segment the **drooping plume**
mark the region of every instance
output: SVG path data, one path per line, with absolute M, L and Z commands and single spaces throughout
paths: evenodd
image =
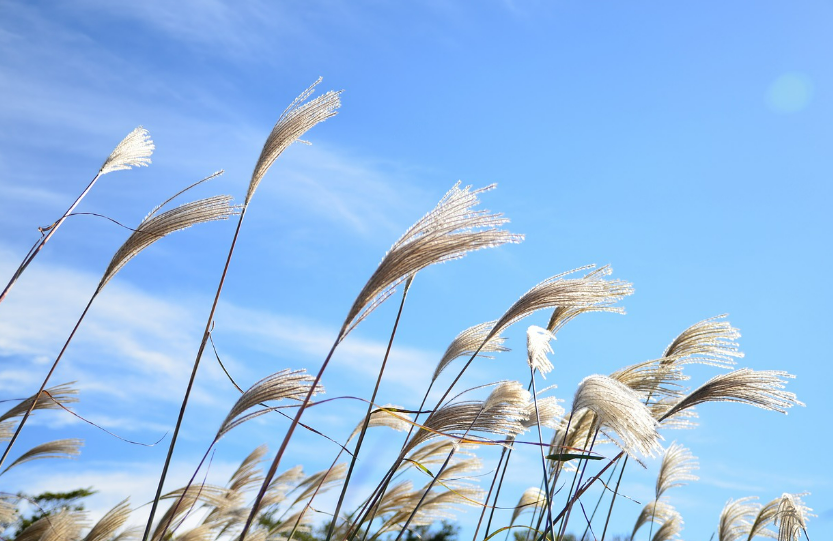
M 673 442 L 666 450 L 663 456 L 662 461 L 656 483 L 655 494 L 657 500 L 670 488 L 684 485 L 686 481 L 693 481 L 699 478 L 691 473 L 694 470 L 698 469 L 699 465 L 689 449 L 680 444 Z
M 24 453 L 6 468 L 3 473 L 16 466 L 29 461 L 40 459 L 63 458 L 76 458 L 80 453 L 80 448 L 83 444 L 83 441 L 79 439 L 62 439 L 45 443 L 34 447 Z
M 114 537 L 116 531 L 123 526 L 128 519 L 131 513 L 131 509 L 129 503 L 129 498 L 123 500 L 104 515 L 93 527 L 84 538 L 83 541 L 105 541 Z
M 299 140 L 304 133 L 317 124 L 335 115 L 337 110 L 340 106 L 340 97 L 341 91 L 330 91 L 310 101 L 305 102 L 322 79 L 320 78 L 293 101 L 281 115 L 266 140 L 259 158 L 254 169 L 244 204 L 248 205 L 258 186 L 265 174 L 281 153 L 293 143 Z
M 586 306 L 558 306 L 554 309 L 546 328 L 555 336 L 564 325 L 582 313 L 595 312 L 606 312 L 624 314 L 624 308 L 607 304 L 597 304 Z M 610 266 L 606 266 L 593 270 L 585 275 L 585 279 L 601 279 L 610 274 Z
M 735 500 L 728 500 L 720 514 L 717 535 L 717 541 L 736 541 L 747 536 L 751 528 L 751 520 L 757 513 L 759 504 L 752 503 L 755 497 L 746 497 Z
M 794 393 L 783 391 L 786 382 L 782 378 L 794 378 L 794 376 L 783 371 L 756 371 L 745 368 L 716 376 L 689 394 L 663 415 L 660 421 L 672 416 L 676 413 L 683 410 L 702 403 L 726 401 L 743 403 L 787 414 L 787 409 L 796 405 L 805 405 L 798 401 Z
M 509 221 L 500 214 L 474 209 L 479 202 L 478 195 L 491 189 L 494 185 L 472 191 L 470 185 L 460 190 L 458 182 L 440 201 L 435 208 L 405 232 L 401 238 L 395 242 L 357 297 L 346 318 L 339 334 L 339 340 L 343 339 L 350 331 L 394 292 L 396 286 L 410 276 L 430 265 L 460 258 L 469 252 L 481 249 L 519 242 L 523 239 L 522 235 L 513 234 L 498 228 Z
M 271 411 L 273 408 L 265 407 L 244 415 L 247 410 L 263 402 L 285 399 L 303 400 L 309 391 L 314 378 L 306 374 L 305 369 L 297 370 L 285 369 L 268 376 L 256 383 L 240 397 L 231 410 L 218 431 L 216 439 L 220 438 L 234 428 L 247 421 Z M 324 389 L 318 384 L 314 394 L 323 393 Z
M 530 487 L 524 491 L 513 512 L 510 523 L 510 527 L 522 512 L 530 510 L 540 507 L 544 507 L 547 501 L 546 494 L 540 489 L 536 487 Z
M 22 401 L 1 415 L 0 416 L 0 422 L 25 414 L 32 407 L 32 411 L 42 409 L 61 409 L 61 405 L 78 402 L 77 394 L 78 390 L 72 387 L 73 382 L 55 386 L 44 390 L 39 396 L 36 394 Z M 37 400 L 33 409 L 31 404 Z M 3 439 L 0 435 L 0 441 Z
M 637 452 L 644 456 L 653 456 L 660 448 L 659 444 L 658 423 L 652 416 L 650 411 L 633 391 L 618 381 L 603 375 L 592 375 L 585 378 L 579 385 L 575 395 L 572 411 L 574 415 L 584 409 L 592 411 L 596 416 L 595 426 L 600 426 L 603 431 L 607 429 L 618 435 L 622 448 L 630 454 Z
M 237 207 L 230 205 L 231 196 L 215 196 L 182 205 L 161 214 L 155 215 L 156 209 L 144 219 L 113 257 L 99 284 L 97 291 L 101 290 L 129 260 L 156 241 L 173 232 L 190 227 L 199 223 L 226 219 L 240 212 Z
M 460 357 L 473 355 L 479 350 L 478 356 L 490 358 L 487 353 L 510 351 L 502 345 L 506 339 L 498 335 L 489 336 L 496 321 L 491 321 L 473 326 L 461 332 L 450 344 L 436 367 L 432 380 L 436 380 L 440 374 L 451 362 Z
M 800 499 L 799 495 L 794 494 L 784 493 L 780 499 L 774 523 L 778 525 L 778 541 L 797 541 L 800 537 L 801 531 L 806 529 L 806 521 L 810 514 L 811 509 L 806 506 Z
M 611 273 L 610 267 L 606 266 L 581 278 L 565 278 L 568 274 L 589 268 L 584 267 L 554 276 L 534 286 L 512 305 L 496 323 L 491 334 L 499 334 L 508 326 L 539 310 L 560 307 L 569 308 L 609 307 L 634 291 L 630 283 L 619 280 L 605 280 L 601 278 Z
M 734 358 L 744 357 L 736 341 L 740 336 L 739 331 L 731 326 L 728 321 L 719 321 L 725 318 L 726 314 L 718 316 L 701 321 L 693 325 L 681 333 L 666 349 L 659 361 L 665 364 L 669 363 L 688 364 L 694 363 L 703 364 L 724 368 L 731 368 L 735 363 Z

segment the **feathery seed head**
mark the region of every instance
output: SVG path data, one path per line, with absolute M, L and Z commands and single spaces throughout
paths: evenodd
M 554 367 L 547 357 L 547 353 L 554 353 L 550 343 L 555 337 L 551 332 L 546 329 L 533 325 L 527 329 L 527 341 L 528 365 L 534 370 L 538 370 L 542 377 L 546 378 L 545 374 L 549 373 Z
M 73 459 L 80 455 L 80 448 L 83 444 L 83 440 L 77 439 L 62 439 L 45 443 L 34 447 L 21 455 L 2 472 L 3 473 L 16 466 L 29 461 L 41 459 L 62 458 Z
M 728 321 L 718 321 L 726 317 L 726 313 L 697 323 L 685 330 L 668 346 L 659 361 L 665 364 L 670 363 L 679 363 L 686 364 L 697 363 L 726 368 L 731 368 L 735 363 L 734 358 L 744 357 L 736 341 L 740 336 L 739 331 L 731 326 Z
M 392 246 L 357 297 L 346 318 L 339 334 L 339 340 L 343 339 L 348 333 L 392 294 L 398 284 L 428 266 L 460 258 L 469 252 L 521 241 L 524 236 L 510 233 L 498 228 L 509 221 L 500 214 L 491 214 L 487 211 L 472 209 L 479 203 L 478 194 L 492 189 L 494 185 L 472 191 L 470 185 L 460 190 L 458 182 L 440 201 L 435 208 L 416 223 Z M 488 335 L 501 334 L 493 329 Z
M 699 478 L 690 472 L 699 468 L 699 465 L 689 449 L 680 444 L 673 442 L 666 450 L 663 456 L 662 461 L 656 483 L 655 495 L 658 500 L 669 488 L 685 485 L 684 481 L 693 481 Z
M 0 416 L 0 423 L 7 420 L 24 414 L 32 407 L 32 403 L 37 399 L 33 410 L 46 409 L 60 409 L 62 405 L 78 402 L 77 395 L 79 391 L 71 386 L 76 382 L 70 382 L 46 389 L 39 395 L 35 394 L 17 404 Z M 4 440 L 0 429 L 0 441 Z
M 574 272 L 589 268 L 584 267 L 554 276 L 536 285 L 528 291 L 505 312 L 495 325 L 492 334 L 499 334 L 508 326 L 539 310 L 559 307 L 564 308 L 606 308 L 617 302 L 622 298 L 633 293 L 632 284 L 619 280 L 607 280 L 601 279 L 612 271 L 606 266 L 579 279 L 568 279 L 564 277 Z
M 563 417 L 565 410 L 560 404 L 561 400 L 554 397 L 537 398 L 537 415 L 536 412 L 536 401 L 529 401 L 526 407 L 528 418 L 521 423 L 528 429 L 539 424 L 543 427 L 552 428 L 557 428 L 560 424 L 560 419 Z
M 240 397 L 229 413 L 218 431 L 216 439 L 219 439 L 232 429 L 247 421 L 274 410 L 272 408 L 263 408 L 244 415 L 245 411 L 263 402 L 285 399 L 301 401 L 306 397 L 314 380 L 304 369 L 296 370 L 285 369 L 268 376 L 256 383 Z M 319 394 L 324 392 L 322 385 L 317 385 L 313 394 Z
M 536 487 L 530 487 L 524 491 L 515 508 L 510 523 L 510 527 L 522 512 L 527 510 L 546 506 L 546 494 L 540 489 Z
M 784 493 L 781 497 L 778 506 L 775 518 L 775 522 L 778 526 L 778 541 L 797 541 L 800 537 L 801 530 L 806 530 L 806 520 L 811 516 L 815 516 L 810 514 L 811 509 L 804 504 L 798 494 L 794 494 Z
M 104 541 L 113 537 L 115 533 L 128 519 L 131 513 L 128 497 L 115 506 L 100 519 L 84 538 L 83 541 Z
M 401 409 L 401 407 L 393 404 L 388 404 L 372 411 L 370 417 L 368 428 L 377 427 L 386 427 L 391 428 L 397 431 L 405 431 L 410 428 L 412 419 L 410 415 L 405 413 L 389 411 L 389 409 Z M 352 440 L 361 430 L 364 425 L 364 419 L 362 419 L 351 434 L 347 441 Z
M 147 130 L 139 126 L 124 138 L 116 147 L 101 167 L 99 172 L 99 176 L 115 171 L 129 169 L 134 166 L 148 166 L 151 162 L 150 157 L 155 147 Z
M 595 312 L 606 312 L 624 314 L 624 308 L 621 307 L 611 306 L 612 303 L 591 305 L 587 306 L 556 306 L 547 325 L 547 329 L 555 335 L 564 325 L 582 313 Z M 601 280 L 612 272 L 608 264 L 600 268 L 594 269 L 584 276 L 585 279 L 594 279 Z M 630 293 L 622 292 L 622 297 Z
M 115 254 L 112 259 L 99 284 L 97 291 L 101 290 L 129 260 L 159 239 L 175 231 L 187 228 L 199 223 L 226 219 L 233 215 L 239 214 L 239 207 L 230 206 L 231 196 L 215 196 L 182 205 L 158 215 L 151 214 L 147 216 Z
M 661 421 L 687 408 L 706 402 L 728 401 L 748 404 L 765 409 L 786 413 L 787 408 L 797 405 L 804 406 L 802 402 L 798 401 L 794 393 L 783 391 L 786 382 L 782 378 L 794 378 L 794 376 L 783 371 L 766 370 L 762 372 L 744 368 L 716 376 L 689 394 L 662 416 Z
M 572 410 L 574 414 L 584 409 L 592 411 L 596 416 L 595 424 L 603 430 L 607 428 L 619 436 L 622 448 L 629 454 L 639 453 L 645 456 L 653 456 L 655 452 L 660 450 L 658 429 L 658 424 L 648 409 L 634 392 L 623 384 L 609 377 L 601 375 L 592 375 L 587 377 L 580 383 L 575 395 Z
M 489 336 L 496 321 L 490 321 L 469 328 L 463 331 L 451 342 L 437 366 L 431 381 L 436 380 L 444 369 L 454 360 L 463 356 L 470 356 L 479 350 L 477 354 L 480 357 L 490 358 L 486 353 L 510 351 L 502 345 L 506 339 L 498 335 Z
M 313 92 L 315 86 L 321 82 L 321 77 L 293 101 L 281 115 L 267 138 L 252 175 L 244 205 L 248 205 L 258 186 L 267 171 L 284 150 L 299 139 L 307 131 L 317 124 L 335 115 L 337 110 L 341 105 L 340 98 L 341 91 L 330 91 L 310 101 L 305 101 Z
M 673 506 L 663 501 L 656 500 L 647 503 L 642 509 L 637 519 L 631 535 L 631 539 L 635 539 L 636 532 L 645 524 L 651 522 L 663 524 L 679 514 Z
M 735 500 L 728 500 L 720 514 L 717 535 L 717 541 L 735 541 L 747 537 L 752 525 L 751 520 L 758 512 L 759 504 L 754 503 L 755 497 L 746 497 Z

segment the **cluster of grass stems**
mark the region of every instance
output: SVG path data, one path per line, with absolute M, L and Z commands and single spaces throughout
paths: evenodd
M 173 232 L 203 222 L 236 218 L 237 222 L 164 461 L 145 528 L 125 528 L 132 510 L 126 499 L 90 528 L 82 513 L 66 510 L 35 522 L 15 538 L 20 541 L 111 541 L 141 537 L 143 541 L 236 539 L 258 541 L 307 537 L 315 516 L 328 515 L 326 541 L 397 541 L 414 527 L 453 517 L 454 508 L 473 505 L 480 513 L 472 541 L 484 541 L 500 534 L 530 541 L 562 540 L 570 527 L 585 539 L 604 539 L 628 462 L 661 457 L 654 500 L 646 504 L 636 519 L 631 537 L 659 541 L 678 538 L 684 521 L 665 496 L 669 489 L 695 479 L 696 461 L 689 450 L 675 442 L 663 448 L 659 431 L 694 428 L 695 406 L 707 402 L 737 402 L 783 413 L 800 401 L 783 389 L 788 373 L 735 368 L 739 333 L 721 315 L 695 324 L 678 335 L 658 358 L 628 366 L 611 374 L 588 376 L 579 384 L 569 410 L 539 384 L 552 367 L 547 356 L 557 332 L 574 318 L 589 312 L 623 313 L 620 301 L 634 291 L 629 283 L 610 278 L 611 268 L 590 266 L 550 277 L 528 290 L 498 318 L 460 331 L 439 361 L 421 402 L 406 407 L 377 404 L 376 399 L 412 280 L 422 268 L 461 257 L 472 251 L 520 242 L 523 237 L 502 229 L 508 220 L 500 214 L 477 209 L 480 195 L 494 186 L 477 189 L 456 185 L 393 245 L 349 309 L 329 352 L 314 376 L 299 370 L 280 370 L 244 391 L 228 376 L 241 393 L 186 486 L 165 492 L 164 485 L 202 356 L 211 339 L 211 326 L 247 209 L 266 173 L 282 152 L 315 125 L 334 115 L 340 104 L 340 91 L 311 98 L 316 82 L 285 109 L 263 146 L 242 205 L 232 205 L 230 196 L 217 196 L 162 210 L 193 185 L 154 209 L 135 229 L 114 257 L 38 390 L 0 417 L 0 441 L 6 445 L 0 462 L 0 475 L 35 459 L 77 456 L 81 440 L 51 441 L 20 453 L 14 445 L 33 411 L 58 408 L 67 413 L 78 392 L 69 384 L 48 387 L 52 375 L 97 295 L 127 262 L 152 243 Z M 324 440 L 334 440 L 300 420 L 316 395 L 325 392 L 321 382 L 333 354 L 354 328 L 400 288 L 399 307 L 366 411 L 347 441 L 337 442 L 331 467 L 308 476 L 300 466 L 285 468 L 281 461 L 298 427 Z M 718 541 L 772 537 L 785 541 L 807 536 L 806 521 L 812 515 L 798 494 L 784 494 L 763 506 L 748 498 L 728 502 L 716 523 Z M 269 453 L 263 445 L 247 456 L 224 487 L 202 483 L 198 475 L 218 441 L 241 424 L 264 414 L 283 415 L 288 421 L 285 436 L 263 472 L 259 466 Z M 489 393 L 485 400 L 472 399 L 456 385 L 476 358 L 507 352 L 502 335 L 507 328 L 543 311 L 549 318 L 527 328 L 527 381 L 483 382 Z M 378 484 L 355 510 L 343 506 L 367 430 L 376 427 L 405 433 L 398 454 Z M 57 221 L 45 228 L 0 295 L 1 300 L 102 175 L 149 164 L 154 146 L 146 130 L 139 127 L 119 144 L 81 195 Z M 510 459 L 519 452 L 531 452 L 540 462 L 540 480 L 520 495 L 501 495 L 518 504 L 498 504 Z M 693 391 L 686 388 L 684 367 L 695 362 L 723 371 Z M 481 469 L 478 449 L 499 446 L 501 457 L 480 486 L 473 473 Z M 15 495 L 0 492 L 0 526 L 13 524 L 17 511 Z M 435 404 L 426 403 L 440 374 L 454 366 L 457 373 Z M 340 491 L 334 509 L 320 509 L 315 500 L 327 491 Z M 498 523 L 496 509 L 514 509 L 509 524 Z M 405 474 L 418 471 L 428 482 L 418 487 Z

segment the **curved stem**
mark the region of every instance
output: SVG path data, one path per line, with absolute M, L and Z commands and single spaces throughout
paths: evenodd
M 100 176 L 100 170 L 92 180 L 62 216 L 48 228 L 46 235 L 42 237 L 36 245 L 26 256 L 0 295 L 0 302 L 2 302 L 18 279 L 48 241 L 75 208 L 91 189 Z
M 18 425 L 14 434 L 8 444 L 0 460 L 0 466 L 2 466 L 18 437 L 24 425 L 37 404 L 47 384 L 68 346 L 81 324 L 97 295 L 100 290 L 98 288 L 90 299 L 79 318 L 49 371 L 44 379 L 42 384 L 34 399 Z
M 373 392 L 369 402 L 367 412 L 365 416 L 363 424 L 348 470 L 337 505 L 333 514 L 333 518 L 325 541 L 330 540 L 335 529 L 337 519 L 346 495 L 347 488 L 349 484 L 363 441 L 365 435 L 369 425 L 373 407 L 390 353 L 410 286 L 412 282 L 413 276 L 408 278 L 403 290 L 403 294 L 386 350 Z
M 180 429 L 189 398 L 195 379 L 201 358 L 209 338 L 212 326 L 213 319 L 227 274 L 246 211 L 247 207 L 244 207 L 241 212 L 214 298 L 206 323 L 204 332 L 193 366 L 189 380 L 166 457 L 143 537 L 143 541 L 148 541 L 154 517 L 157 509 Z

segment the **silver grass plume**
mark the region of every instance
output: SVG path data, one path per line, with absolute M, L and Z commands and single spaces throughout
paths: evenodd
M 325 492 L 342 481 L 346 477 L 347 467 L 347 463 L 340 463 L 333 467 L 333 468 L 314 473 L 298 484 L 298 488 L 304 488 L 303 492 L 296 498 L 294 503 L 296 504 L 310 497 L 318 490 L 319 493 Z
M 247 421 L 274 410 L 271 408 L 262 408 L 244 415 L 247 410 L 265 401 L 272 401 L 284 399 L 303 400 L 310 389 L 314 378 L 306 374 L 305 369 L 295 370 L 285 369 L 268 376 L 256 383 L 239 398 L 218 430 L 216 439 L 219 439 L 234 428 Z M 318 384 L 313 394 L 324 393 L 324 388 Z
M 561 418 L 551 440 L 549 454 L 556 454 L 568 452 L 581 452 L 588 438 L 592 436 L 596 426 L 594 413 L 588 409 L 573 414 L 571 421 L 568 416 Z M 567 471 L 573 471 L 578 464 L 571 461 L 566 462 L 550 461 L 549 470 L 553 471 L 559 467 Z
M 17 520 L 18 513 L 16 505 L 12 502 L 13 496 L 11 495 L 0 495 L 0 529 L 4 529 Z
M 97 291 L 101 290 L 129 260 L 159 239 L 173 232 L 190 227 L 199 223 L 227 219 L 233 215 L 239 214 L 238 207 L 230 205 L 231 196 L 215 196 L 182 205 L 155 216 L 156 209 L 143 220 L 127 240 L 119 249 L 113 257 L 99 284 Z
M 298 140 L 307 131 L 317 124 L 335 115 L 337 110 L 340 106 L 340 97 L 341 91 L 330 91 L 310 101 L 306 101 L 323 78 L 319 78 L 303 92 L 284 110 L 267 138 L 253 172 L 248 189 L 244 205 L 248 205 L 258 186 L 267 171 L 285 149 Z
M 653 536 L 651 541 L 668 541 L 678 536 L 681 531 L 682 531 L 684 523 L 680 514 L 675 512 L 675 514 L 664 522 L 657 530 Z
M 384 493 L 383 497 L 374 505 L 373 512 L 369 516 L 382 516 L 395 512 L 406 505 L 409 505 L 414 495 L 413 484 L 411 480 L 406 480 L 395 485 Z
M 46 389 L 39 396 L 35 394 L 17 404 L 0 416 L 0 422 L 25 414 L 31 407 L 32 410 L 47 409 L 61 409 L 61 405 L 78 402 L 77 394 L 78 390 L 72 387 L 74 382 L 70 382 Z M 4 439 L 0 434 L 0 442 Z M 32 404 L 37 401 L 32 409 Z
M 684 394 L 680 385 L 676 382 L 689 380 L 688 376 L 683 374 L 681 366 L 674 364 L 663 364 L 652 360 L 631 365 L 612 373 L 610 377 L 624 384 L 645 398 L 650 397 L 659 400 L 670 397 L 679 399 Z
M 83 445 L 83 441 L 79 439 L 62 439 L 45 443 L 34 447 L 21 455 L 2 472 L 3 473 L 16 466 L 33 460 L 59 458 L 76 458 L 80 453 L 79 447 Z
M 118 170 L 126 170 L 132 167 L 148 166 L 151 162 L 150 156 L 155 148 L 154 144 L 147 130 L 140 125 L 124 138 L 116 147 L 101 167 L 99 172 L 99 176 Z
M 80 538 L 80 533 L 86 525 L 85 513 L 64 509 L 57 513 L 46 516 L 33 523 L 18 536 L 14 541 L 74 541 Z
M 152 541 L 161 541 L 168 531 L 175 531 L 179 525 L 178 521 L 186 516 L 194 506 L 201 502 L 212 508 L 223 506 L 227 501 L 227 488 L 203 484 L 205 485 L 193 485 L 175 490 L 160 497 L 164 499 L 176 499 L 173 505 L 161 516 L 151 537 Z
M 216 538 L 215 525 L 210 523 L 205 523 L 197 526 L 176 536 L 176 541 L 211 541 Z
M 656 419 L 660 420 L 661 427 L 667 429 L 692 429 L 697 427 L 698 423 L 695 421 L 699 416 L 694 407 L 687 409 L 678 411 L 670 417 L 664 417 L 676 404 L 679 400 L 671 397 L 667 397 L 649 404 L 649 408 Z
M 521 422 L 526 429 L 531 428 L 539 424 L 543 427 L 552 428 L 558 428 L 561 419 L 565 412 L 564 408 L 559 404 L 560 400 L 555 397 L 546 397 L 537 399 L 537 406 L 538 410 L 536 414 L 535 402 L 530 401 L 527 406 L 527 411 L 528 419 Z
M 810 514 L 811 509 L 806 506 L 801 500 L 799 495 L 794 494 L 784 493 L 780 499 L 775 520 L 775 522 L 778 526 L 778 541 L 795 541 L 799 539 L 801 530 L 806 530 L 806 521 Z
M 267 509 L 284 501 L 289 491 L 298 485 L 306 476 L 301 465 L 296 465 L 275 478 L 270 482 L 259 509 Z
M 257 486 L 262 480 L 262 476 L 258 467 L 259 463 L 263 458 L 268 450 L 268 448 L 265 444 L 257 447 L 242 461 L 240 465 L 231 477 L 228 486 L 229 490 L 235 492 L 243 492 Z
M 734 358 L 739 358 L 744 356 L 735 340 L 740 337 L 739 331 L 731 326 L 728 321 L 719 321 L 727 316 L 724 314 L 701 321 L 693 325 L 681 333 L 666 349 L 659 361 L 663 363 L 704 364 L 728 369 L 735 365 Z
M 720 515 L 717 536 L 718 541 L 734 541 L 746 537 L 751 529 L 752 524 L 750 520 L 757 514 L 759 504 L 752 503 L 755 497 L 746 497 L 735 500 L 729 500 L 725 505 Z
M 529 509 L 534 509 L 538 507 L 544 507 L 546 504 L 546 494 L 540 489 L 536 487 L 530 487 L 524 491 L 515 508 L 510 523 L 510 527 L 521 513 Z
M 649 410 L 635 393 L 625 385 L 609 377 L 601 375 L 592 375 L 585 378 L 579 385 L 574 398 L 572 410 L 574 414 L 584 409 L 591 411 L 596 415 L 595 424 L 603 430 L 608 429 L 617 434 L 621 442 L 622 447 L 629 455 L 637 452 L 644 456 L 652 456 L 661 449 L 659 442 L 660 437 L 657 432 L 658 424 Z
M 476 482 L 472 477 L 464 475 L 470 473 L 478 471 L 482 468 L 482 462 L 478 457 L 470 458 L 456 461 L 444 469 L 437 473 L 435 478 L 437 483 L 450 489 L 459 489 L 465 487 L 469 487 Z M 428 489 L 431 484 L 430 482 L 423 487 L 423 491 Z
M 661 524 L 668 521 L 674 516 L 679 514 L 673 506 L 663 501 L 657 501 L 656 500 L 647 503 L 642 509 L 636 521 L 630 539 L 634 539 L 637 531 L 645 524 L 652 522 Z
M 462 453 L 466 453 L 465 449 L 469 447 L 474 447 L 474 445 L 468 444 L 459 444 L 455 441 L 445 439 L 440 441 L 429 443 L 420 447 L 412 452 L 407 458 L 409 459 L 400 464 L 399 469 L 405 468 L 411 465 L 415 462 L 424 466 L 435 464 L 442 464 L 449 453 L 455 448 L 457 449 L 456 454 L 458 457 Z
M 530 393 L 518 382 L 500 382 L 484 402 L 472 401 L 449 404 L 432 413 L 426 421 L 424 426 L 410 439 L 403 452 L 408 453 L 418 445 L 442 434 L 453 435 L 479 431 L 511 437 L 516 436 L 525 430 L 522 422 L 527 419 L 526 407 L 530 399 Z
M 435 208 L 409 228 L 401 238 L 394 243 L 357 297 L 346 318 L 339 335 L 339 341 L 393 293 L 397 285 L 417 272 L 431 265 L 457 259 L 472 251 L 521 241 L 524 237 L 498 228 L 509 221 L 498 213 L 492 214 L 485 210 L 473 210 L 479 202 L 478 195 L 492 189 L 494 185 L 472 191 L 470 185 L 460 190 L 458 182 L 439 202 Z M 491 334 L 500 334 L 493 330 Z
M 141 537 L 143 529 L 142 526 L 133 526 L 128 528 L 127 528 L 117 535 L 113 537 L 110 541 L 134 541 Z
M 699 478 L 690 472 L 699 468 L 699 465 L 689 449 L 674 441 L 664 452 L 655 488 L 655 496 L 657 500 L 670 488 L 684 485 L 686 481 L 694 481 Z
M 254 449 L 241 463 L 232 475 L 227 485 L 227 490 L 224 495 L 227 501 L 219 505 L 206 516 L 203 522 L 218 525 L 238 520 L 236 513 L 245 505 L 246 492 L 261 483 L 263 478 L 258 465 L 267 451 L 267 445 L 261 445 Z
M 93 527 L 83 539 L 83 541 L 106 541 L 112 538 L 117 530 L 122 527 L 129 517 L 131 513 L 131 509 L 128 502 L 130 498 L 126 498 L 105 514 Z
M 477 352 L 478 357 L 492 358 L 485 353 L 505 352 L 510 350 L 502 345 L 507 338 L 496 335 L 490 335 L 496 321 L 490 321 L 473 326 L 461 332 L 450 344 L 436 367 L 432 380 L 435 381 L 443 370 L 455 359 L 465 356 L 469 357 Z
M 702 403 L 723 401 L 744 403 L 764 409 L 776 411 L 786 414 L 788 408 L 798 405 L 804 406 L 802 402 L 798 401 L 794 393 L 782 391 L 786 383 L 782 378 L 794 378 L 794 376 L 783 371 L 768 370 L 764 371 L 756 371 L 744 368 L 716 376 L 689 394 L 663 415 L 660 421 L 671 416 L 680 411 Z
M 7 421 L 5 422 L 0 422 L 0 443 L 4 442 L 10 439 L 14 431 L 13 428 L 15 423 L 11 421 Z
M 624 308 L 607 305 L 592 305 L 588 306 L 558 306 L 554 309 L 547 326 L 547 330 L 556 335 L 561 328 L 567 323 L 582 313 L 597 312 L 606 312 L 624 314 Z M 585 279 L 601 279 L 610 273 L 610 267 L 606 265 L 598 269 L 594 269 L 585 276 Z M 622 297 L 626 296 L 623 293 Z
M 766 528 L 774 522 L 778 512 L 778 508 L 782 498 L 778 497 L 764 505 L 760 508 L 752 521 L 746 541 L 751 541 L 755 536 L 769 537 L 777 540 L 777 534 Z
M 539 310 L 559 307 L 570 308 L 609 307 L 624 297 L 633 293 L 632 285 L 621 280 L 605 280 L 600 278 L 611 273 L 610 267 L 606 266 L 598 269 L 598 273 L 576 279 L 563 278 L 574 272 L 589 268 L 584 267 L 551 277 L 536 285 L 528 291 L 505 312 L 495 325 L 492 334 L 499 334 L 508 326 Z
M 527 329 L 527 360 L 528 364 L 533 371 L 537 369 L 543 378 L 546 378 L 545 374 L 549 373 L 554 367 L 547 357 L 547 353 L 554 353 L 550 343 L 555 337 L 551 332 L 538 326 L 532 325 Z
M 410 422 L 412 419 L 409 414 L 389 411 L 391 409 L 400 409 L 402 407 L 390 404 L 388 404 L 375 409 L 371 412 L 369 421 L 368 428 L 377 427 L 387 427 L 397 431 L 406 431 L 412 426 Z M 362 419 L 351 434 L 347 441 L 352 440 L 362 429 L 364 425 L 364 419 Z

